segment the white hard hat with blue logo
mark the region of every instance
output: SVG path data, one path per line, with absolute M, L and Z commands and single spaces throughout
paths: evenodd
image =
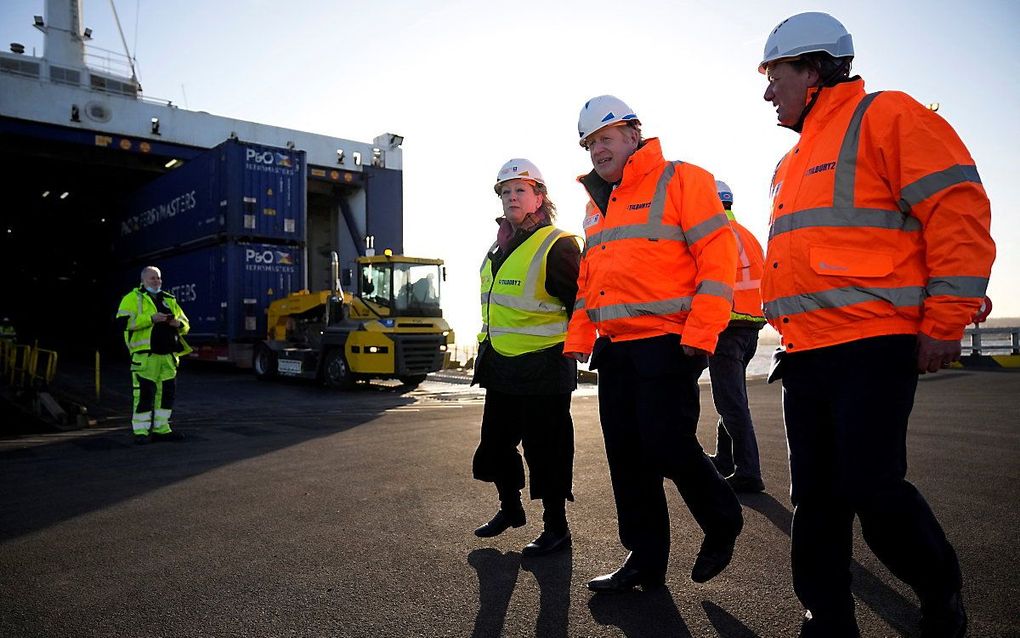
M 513 158 L 506 162 L 501 168 L 498 173 L 494 189 L 498 196 L 500 193 L 500 186 L 502 183 L 516 179 L 523 179 L 530 180 L 543 185 L 545 184 L 544 178 L 535 164 L 528 160 L 523 158 Z
M 631 121 L 640 124 L 638 117 L 630 107 L 617 97 L 610 95 L 603 95 L 592 98 L 585 103 L 580 112 L 578 123 L 578 129 L 581 147 L 585 147 L 585 139 L 594 133 L 608 126 Z
M 715 183 L 718 194 L 722 202 L 729 203 L 733 203 L 733 193 L 729 186 L 724 182 L 720 180 L 716 180 Z

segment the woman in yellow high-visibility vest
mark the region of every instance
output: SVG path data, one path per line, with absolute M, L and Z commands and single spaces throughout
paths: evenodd
M 520 491 L 525 485 L 524 466 L 517 446 L 521 444 L 530 472 L 530 498 L 543 500 L 545 530 L 521 552 L 531 556 L 549 554 L 572 545 L 564 507 L 567 500 L 572 500 L 573 428 L 569 410 L 571 395 L 576 386 L 576 361 L 562 355 L 567 325 L 576 298 L 580 251 L 577 237 L 552 226 L 556 208 L 548 196 L 544 180 L 536 165 L 525 159 L 511 159 L 500 169 L 494 188 L 503 205 L 497 238 L 483 260 L 481 271 L 482 326 L 473 382 L 486 389 L 480 439 L 473 461 L 474 478 L 496 484 L 501 508 L 489 522 L 474 531 L 478 537 L 492 537 L 526 522 Z

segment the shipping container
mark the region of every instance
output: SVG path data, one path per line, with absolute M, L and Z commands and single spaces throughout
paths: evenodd
M 229 343 L 251 343 L 265 338 L 267 330 L 265 310 L 271 302 L 301 289 L 303 270 L 302 250 L 298 247 L 280 244 L 257 243 L 228 241 L 224 243 L 167 255 L 148 262 L 139 262 L 126 269 L 119 279 L 125 282 L 125 291 L 137 283 L 143 266 L 152 265 L 161 269 L 164 289 L 173 294 L 190 320 L 190 333 L 187 339 L 194 346 L 225 346 Z
M 265 241 L 300 244 L 305 241 L 307 187 L 304 151 L 275 148 L 232 140 L 228 140 L 140 188 L 124 202 L 114 238 L 114 251 L 123 260 L 164 252 L 171 252 L 224 239 Z

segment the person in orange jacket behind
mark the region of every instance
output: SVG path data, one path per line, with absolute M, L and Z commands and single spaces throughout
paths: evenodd
M 761 475 L 759 452 L 747 396 L 746 369 L 756 353 L 759 333 L 766 323 L 763 315 L 760 288 L 764 256 L 761 246 L 752 233 L 738 222 L 732 212 L 733 194 L 729 186 L 716 179 L 716 189 L 737 239 L 738 255 L 733 304 L 728 325 L 720 335 L 715 353 L 709 357 L 709 370 L 714 404 L 720 416 L 717 425 L 716 453 L 710 459 L 735 492 L 757 493 L 766 490 Z
M 690 576 L 696 582 L 706 582 L 727 567 L 743 523 L 740 502 L 703 451 L 695 434 L 700 410 L 698 379 L 729 319 L 737 259 L 735 239 L 709 173 L 692 164 L 664 160 L 658 138 L 642 139 L 639 119 L 621 99 L 606 95 L 590 99 L 581 110 L 578 127 L 581 146 L 589 152 L 594 170 L 578 178 L 590 196 L 583 225 L 586 236 L 578 280 L 578 294 L 564 346 L 564 354 L 590 363 L 599 372 L 599 411 L 616 504 L 621 543 L 632 552 L 617 571 L 588 581 L 588 588 L 597 592 L 619 592 L 660 586 L 664 581 L 671 539 L 663 478 L 673 481 L 705 535 Z
M 852 37 L 838 20 L 827 14 L 812 12 L 789 17 L 770 32 L 758 70 L 769 79 L 763 98 L 776 107 L 779 124 L 801 135 L 776 168 L 772 183 L 773 202 L 762 292 L 766 318 L 781 334 L 783 348 L 769 379 L 782 378 L 784 417 L 788 440 L 794 513 L 791 533 L 793 588 L 807 610 L 801 636 L 858 636 L 850 574 L 854 517 L 859 518 L 864 540 L 891 572 L 912 587 L 920 599 L 922 637 L 964 636 L 967 622 L 961 598 L 962 578 L 955 551 L 923 496 L 906 478 L 906 433 L 919 373 L 933 373 L 959 358 L 964 329 L 983 299 L 996 249 L 990 234 L 990 205 L 972 157 L 949 123 L 902 92 L 865 93 L 863 79 L 849 76 L 854 53 Z

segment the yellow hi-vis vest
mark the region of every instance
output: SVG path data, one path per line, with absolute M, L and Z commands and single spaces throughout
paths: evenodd
M 157 311 L 156 305 L 149 296 L 139 287 L 124 296 L 118 308 L 117 317 L 127 317 L 127 325 L 125 330 L 124 337 L 129 353 L 133 354 L 137 352 L 150 350 L 151 345 L 152 317 Z M 183 336 L 188 333 L 190 326 L 188 319 L 172 295 L 166 294 L 163 301 L 181 325 L 178 332 L 183 350 L 177 353 L 182 356 L 192 351 L 191 347 L 184 341 Z
M 537 230 L 510 254 L 494 275 L 489 250 L 481 268 L 481 295 L 482 329 L 478 336 L 479 343 L 489 339 L 496 351 L 505 356 L 515 356 L 544 349 L 565 341 L 567 327 L 567 312 L 561 301 L 548 293 L 545 286 L 547 257 L 556 240 L 571 234 L 549 225 Z

